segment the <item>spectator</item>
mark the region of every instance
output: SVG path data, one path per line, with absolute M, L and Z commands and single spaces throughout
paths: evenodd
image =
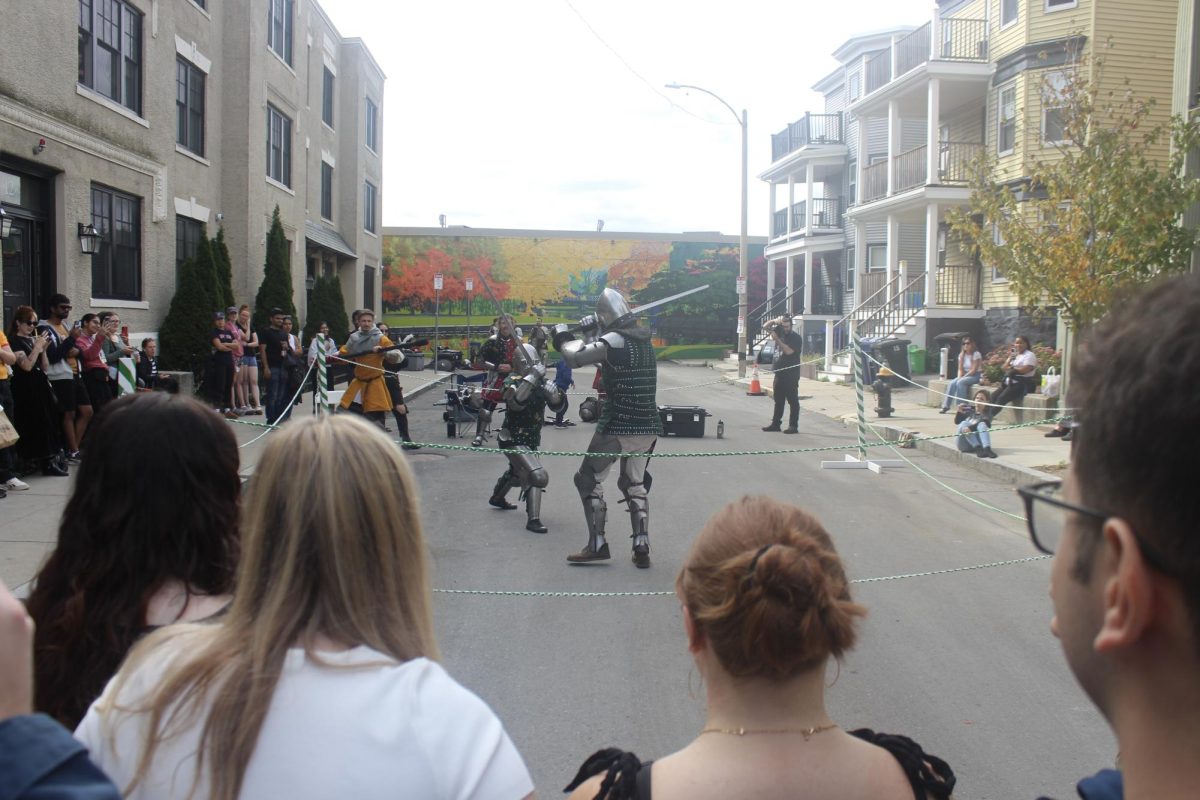
M 288 375 L 287 395 L 290 403 L 285 419 L 289 417 L 293 406 L 300 404 L 299 398 L 306 373 L 303 367 L 304 361 L 304 353 L 298 336 L 293 333 L 294 325 L 291 316 L 285 316 L 283 324 L 283 331 L 287 338 L 287 354 L 284 359 Z
M 1036 356 L 1030 348 L 1028 338 L 1019 334 L 1015 339 L 1009 355 L 1003 365 L 1004 375 L 1002 387 L 991 399 L 993 406 L 991 417 L 997 415 L 1002 407 L 1011 402 L 1019 403 L 1025 395 L 1037 388 L 1036 375 L 1038 364 Z
M 556 410 L 554 425 L 560 428 L 575 425 L 571 421 L 564 419 L 569 407 L 569 399 L 568 390 L 575 386 L 573 379 L 573 371 L 561 355 L 555 367 L 555 375 L 554 382 L 562 394 L 563 404 Z
M 160 380 L 157 361 L 157 344 L 154 338 L 144 338 L 141 343 L 141 350 L 136 368 L 137 382 L 138 387 L 147 390 L 155 390 L 160 388 Z
M 258 378 L 259 338 L 251 326 L 251 311 L 248 305 L 243 304 L 237 311 L 237 324 L 243 335 L 243 351 L 241 361 L 241 368 L 237 373 L 235 380 L 241 391 L 240 400 L 243 405 L 240 409 L 251 415 L 262 415 Z
M 230 306 L 225 309 L 225 326 L 233 337 L 234 343 L 234 348 L 231 353 L 233 362 L 233 371 L 229 391 L 229 408 L 239 416 L 248 414 L 248 405 L 241 391 L 241 370 L 245 347 L 245 337 L 237 321 L 238 307 Z
M 282 421 L 285 410 L 289 411 L 286 393 L 288 376 L 285 362 L 287 354 L 287 338 L 283 331 L 283 323 L 285 315 L 282 309 L 275 307 L 269 311 L 269 327 L 259 332 L 259 345 L 262 362 L 263 376 L 267 384 L 266 409 L 268 423 L 275 424 Z
M 972 338 L 968 336 L 962 339 L 962 348 L 958 356 L 957 377 L 950 382 L 939 413 L 946 413 L 954 402 L 966 403 L 970 388 L 979 383 L 982 377 L 982 368 L 983 360 L 982 356 L 978 351 Z
M 57 546 L 36 577 L 27 607 L 37 626 L 35 641 L 36 707 L 73 729 L 138 638 L 154 628 L 174 622 L 210 617 L 227 604 L 238 552 L 237 507 L 240 487 L 237 444 L 228 427 L 194 400 L 155 392 L 126 395 L 107 406 L 92 434 L 92 450 L 82 464 L 60 522 Z
M 0 797 L 13 800 L 119 800 L 120 793 L 107 777 L 88 759 L 85 748 L 65 729 L 44 716 L 33 714 L 32 642 L 34 633 L 33 624 L 20 601 L 0 581 Z
M 407 796 L 418 798 L 523 798 L 533 793 L 530 775 L 501 724 L 486 704 L 455 682 L 436 662 L 427 560 L 418 507 L 418 487 L 405 459 L 381 432 L 348 414 L 300 420 L 268 439 L 249 487 L 243 518 L 243 550 L 233 603 L 218 624 L 178 626 L 156 633 L 137 647 L 76 732 L 99 764 L 133 798 L 307 798 Z
M 1077 353 L 1069 389 L 1069 405 L 1077 410 L 1072 457 L 1063 482 L 1047 482 L 1020 490 L 1033 543 L 1043 552 L 1054 554 L 1049 583 L 1054 615 L 1049 624 L 1078 683 L 1113 729 L 1120 755 L 1120 771 L 1106 770 L 1077 784 L 1080 797 L 1173 800 L 1196 798 L 1200 775 L 1200 601 L 1200 543 L 1196 531 L 1200 502 L 1190 464 L 1200 441 L 1200 409 L 1193 392 L 1168 388 L 1200 369 L 1200 275 L 1193 273 L 1162 281 L 1136 296 L 1120 298 Z
M 796 507 L 765 497 L 744 497 L 717 512 L 695 540 L 676 581 L 690 653 L 708 693 L 707 721 L 695 740 L 677 753 L 647 765 L 618 750 L 602 750 L 587 760 L 570 786 L 572 800 L 648 798 L 652 780 L 655 796 L 696 798 L 759 797 L 879 798 L 948 798 L 956 782 L 951 768 L 906 737 L 878 734 L 866 728 L 844 733 L 825 711 L 825 677 L 829 659 L 838 659 L 855 644 L 857 620 L 866 610 L 851 600 L 849 583 L 830 537 L 815 518 Z
M 103 334 L 105 334 L 103 346 L 104 357 L 108 368 L 110 381 L 109 385 L 112 398 L 117 396 L 119 363 L 121 358 L 132 358 L 136 361 L 137 356 L 136 352 L 128 340 L 128 329 L 121 326 L 121 320 L 115 312 L 101 312 L 99 316 Z
M 14 424 L 21 436 L 16 447 L 28 470 L 41 468 L 45 475 L 68 476 L 66 457 L 61 449 L 60 438 L 65 429 L 60 426 L 59 414 L 56 409 L 56 396 L 47 374 L 49 366 L 46 352 L 54 340 L 53 332 L 43 329 L 39 330 L 37 315 L 30 306 L 19 306 L 14 313 L 9 335 L 10 343 L 16 357 L 12 381 Z
M 0 406 L 7 415 L 10 422 L 15 426 L 14 400 L 11 388 L 10 375 L 16 367 L 17 355 L 12 349 L 4 332 L 0 329 Z M 16 444 L 0 449 L 0 498 L 5 497 L 8 491 L 25 491 L 30 487 L 17 476 L 17 453 Z
M 109 383 L 109 373 L 102 353 L 104 338 L 101 332 L 100 318 L 95 314 L 90 313 L 84 315 L 80 320 L 82 332 L 75 340 L 80 351 L 84 384 L 88 392 L 94 412 L 98 413 L 113 396 Z
M 48 319 L 39 328 L 50 333 L 51 340 L 46 349 L 47 361 L 46 371 L 57 398 L 67 461 L 78 461 L 80 457 L 80 448 L 93 412 L 91 402 L 79 372 L 78 357 L 79 353 L 71 331 L 65 324 L 73 307 L 69 299 L 60 293 L 50 297 Z
M 976 392 L 973 404 L 961 404 L 954 419 L 957 426 L 956 445 L 961 452 L 974 454 L 981 458 L 996 458 L 997 454 L 990 448 L 990 430 L 991 408 L 988 391 L 980 389 Z
M 213 349 L 212 360 L 210 398 L 213 408 L 229 419 L 237 419 L 238 415 L 231 407 L 231 390 L 234 372 L 234 355 L 236 344 L 234 335 L 226 324 L 224 312 L 214 312 L 214 327 L 210 337 L 210 343 Z

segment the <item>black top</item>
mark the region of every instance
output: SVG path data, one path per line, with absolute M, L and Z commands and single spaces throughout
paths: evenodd
M 210 341 L 215 340 L 220 343 L 231 346 L 235 343 L 235 338 L 232 332 L 224 326 L 213 330 L 210 337 Z M 214 350 L 214 357 L 217 363 L 224 364 L 232 364 L 233 358 L 233 353 L 229 350 Z
M 259 331 L 259 343 L 265 347 L 267 366 L 271 368 L 278 368 L 284 365 L 288 349 L 287 336 L 282 329 L 267 328 Z
M 774 363 L 774 369 L 778 370 L 791 367 L 793 372 L 797 372 L 796 368 L 800 363 L 803 345 L 803 339 L 794 329 L 780 335 L 783 343 L 793 350 L 793 354 L 786 354 L 781 348 L 777 349 L 778 357 Z
M 849 731 L 851 735 L 887 750 L 899 763 L 912 788 L 915 800 L 948 800 L 956 784 L 956 776 L 948 764 L 938 757 L 925 753 L 918 743 L 905 736 L 879 733 L 866 728 Z M 651 777 L 652 761 L 642 762 L 632 753 L 611 748 L 596 752 L 583 763 L 572 782 L 563 791 L 572 791 L 592 777 L 604 773 L 606 777 L 600 787 L 595 800 L 651 800 Z
M 149 357 L 143 349 L 135 368 L 138 385 L 144 388 L 153 389 L 157 388 L 158 380 L 158 372 L 157 357 Z

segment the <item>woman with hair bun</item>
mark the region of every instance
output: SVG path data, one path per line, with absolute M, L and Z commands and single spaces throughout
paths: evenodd
M 815 518 L 799 508 L 767 497 L 744 497 L 720 510 L 699 534 L 676 580 L 690 652 L 707 688 L 707 720 L 699 735 L 682 750 L 653 762 L 641 762 L 634 754 L 610 748 L 591 755 L 568 788 L 571 800 L 645 800 L 653 797 L 725 798 L 741 797 L 942 799 L 950 797 L 956 780 L 949 766 L 906 737 L 881 734 L 865 729 L 844 732 L 830 717 L 824 705 L 825 672 L 830 658 L 839 659 L 855 644 L 857 621 L 866 610 L 852 601 L 845 572 L 830 537 Z

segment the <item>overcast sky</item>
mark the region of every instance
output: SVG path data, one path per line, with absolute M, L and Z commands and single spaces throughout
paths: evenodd
M 608 231 L 715 231 L 737 235 L 740 203 L 740 127 L 726 107 L 703 93 L 666 90 L 663 83 L 697 84 L 716 93 L 749 119 L 750 235 L 766 235 L 768 224 L 768 187 L 756 178 L 770 163 L 770 136 L 809 111 L 820 111 L 820 97 L 809 88 L 837 65 L 830 53 L 851 36 L 899 25 L 920 25 L 932 18 L 933 0 L 742 0 L 739 4 L 694 0 L 398 0 L 321 0 L 343 37 L 362 37 L 385 72 L 383 221 L 385 226 L 436 226 L 442 213 L 452 226 L 592 230 L 600 218 Z

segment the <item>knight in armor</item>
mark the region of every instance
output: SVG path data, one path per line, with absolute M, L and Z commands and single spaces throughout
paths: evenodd
M 606 288 L 598 301 L 595 316 L 581 320 L 582 340 L 563 324 L 555 326 L 553 343 L 571 368 L 597 364 L 605 399 L 588 452 L 573 480 L 583 503 L 588 533 L 587 545 L 579 552 L 566 557 L 571 564 L 585 564 L 611 558 L 605 535 L 606 506 L 602 484 L 614 462 L 620 461 L 618 484 L 632 524 L 632 560 L 638 568 L 650 567 L 648 527 L 649 456 L 663 430 L 656 403 L 657 363 L 649 332 L 638 327 L 625 297 L 613 288 Z
M 498 434 L 499 444 L 508 459 L 508 467 L 496 483 L 488 504 L 507 511 L 518 507 L 505 498 L 513 487 L 520 487 L 520 499 L 524 499 L 527 516 L 526 529 L 536 533 L 546 533 L 548 529 L 540 520 L 541 495 L 548 484 L 548 474 L 537 456 L 546 407 L 557 410 L 567 399 L 553 381 L 547 379 L 545 366 L 539 360 L 536 348 L 529 344 L 518 344 L 514 352 L 513 370 L 504 381 L 502 393 L 506 408 L 504 423 Z
M 512 371 L 513 354 L 519 342 L 519 334 L 515 334 L 511 318 L 505 315 L 496 321 L 494 334 L 485 341 L 480 349 L 480 357 L 488 371 L 483 390 L 472 398 L 472 404 L 477 413 L 476 433 L 471 446 L 478 447 L 483 444 L 489 429 L 489 425 L 494 409 L 502 399 L 504 384 Z

